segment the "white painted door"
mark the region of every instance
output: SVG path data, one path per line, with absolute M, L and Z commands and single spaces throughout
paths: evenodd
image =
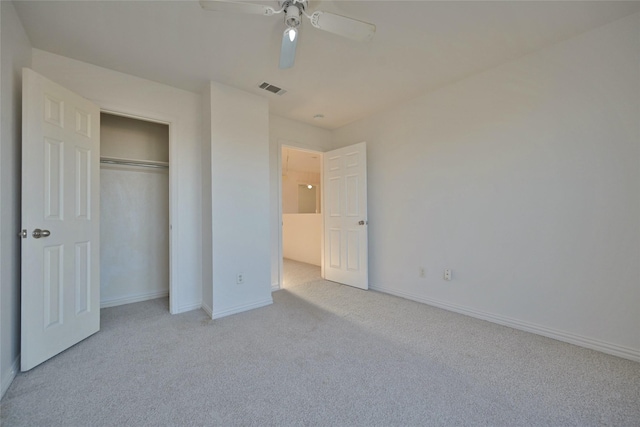
M 21 371 L 30 369 L 98 331 L 100 322 L 99 245 L 99 107 L 29 69 L 23 69 L 22 204 L 22 288 Z
M 368 290 L 367 176 L 366 169 L 366 142 L 353 145 L 325 153 L 323 166 L 324 208 L 324 267 L 325 279 Z

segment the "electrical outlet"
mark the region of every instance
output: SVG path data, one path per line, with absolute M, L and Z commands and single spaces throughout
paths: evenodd
M 244 282 L 244 274 L 242 273 L 238 273 L 236 277 L 236 283 L 239 284 L 243 284 Z
M 426 276 L 426 269 L 424 267 L 420 267 L 419 272 L 419 277 L 421 278 L 425 278 Z
M 444 280 L 450 281 L 451 279 L 452 281 L 452 270 L 450 269 L 445 269 L 444 272 Z

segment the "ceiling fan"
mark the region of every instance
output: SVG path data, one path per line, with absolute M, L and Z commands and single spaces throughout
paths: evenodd
M 249 3 L 243 1 L 221 0 L 200 0 L 201 7 L 206 10 L 224 12 L 231 12 L 269 16 L 284 13 L 284 20 L 286 28 L 283 34 L 280 57 L 279 68 L 283 69 L 292 67 L 294 63 L 299 28 L 302 16 L 307 17 L 315 28 L 326 31 L 358 41 L 368 41 L 372 39 L 376 29 L 375 25 L 328 12 L 316 11 L 310 14 L 306 12 L 308 0 L 281 0 L 279 9 L 264 5 Z

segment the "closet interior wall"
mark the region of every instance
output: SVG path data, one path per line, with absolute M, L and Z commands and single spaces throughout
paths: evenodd
M 101 113 L 101 162 L 100 166 L 101 192 L 101 308 L 168 296 L 169 290 L 169 130 L 167 125 Z

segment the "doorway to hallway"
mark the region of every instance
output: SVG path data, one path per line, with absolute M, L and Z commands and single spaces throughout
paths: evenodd
M 283 261 L 283 289 L 290 289 L 290 288 L 322 280 L 320 267 L 310 264 L 284 258 Z
M 290 147 L 283 145 L 281 153 L 282 177 L 281 183 L 282 259 L 282 273 L 280 283 L 280 288 L 285 288 L 297 284 L 316 275 L 320 280 L 322 261 L 322 241 L 323 233 L 321 173 L 322 163 L 322 153 Z

